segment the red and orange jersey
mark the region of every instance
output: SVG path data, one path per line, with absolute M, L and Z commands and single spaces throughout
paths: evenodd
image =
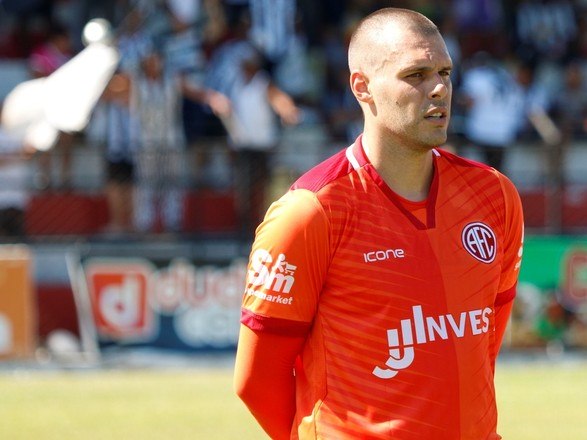
M 365 156 L 360 140 L 302 176 L 283 197 L 272 205 L 258 231 L 250 257 L 241 321 L 254 330 L 308 337 L 296 365 L 297 403 L 295 438 L 378 439 L 496 439 L 497 414 L 493 381 L 495 357 L 495 307 L 513 300 L 522 251 L 523 227 L 521 204 L 513 183 L 495 170 L 437 149 L 433 150 L 435 171 L 427 201 L 413 204 L 394 193 L 384 182 Z

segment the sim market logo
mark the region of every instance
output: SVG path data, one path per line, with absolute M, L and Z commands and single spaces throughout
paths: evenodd
M 287 262 L 285 254 L 281 253 L 278 255 L 275 261 L 269 252 L 263 249 L 257 249 L 252 255 L 250 261 L 250 266 L 248 273 L 246 294 L 255 296 L 263 300 L 279 304 L 292 305 L 293 297 L 288 295 L 295 281 L 295 272 L 298 267 Z
M 390 379 L 396 376 L 400 370 L 408 368 L 413 362 L 415 358 L 415 345 L 433 342 L 438 338 L 446 340 L 453 335 L 457 338 L 462 338 L 469 334 L 474 336 L 487 333 L 490 325 L 489 315 L 494 311 L 488 307 L 462 312 L 458 315 L 449 314 L 436 316 L 424 316 L 421 305 L 412 307 L 412 318 L 400 320 L 400 329 L 387 329 L 387 338 L 389 349 L 389 357 L 385 363 L 386 369 L 376 366 L 371 373 L 381 379 Z
M 467 225 L 463 228 L 462 235 L 462 243 L 466 250 L 477 260 L 488 264 L 494 261 L 496 255 L 497 245 L 496 237 L 492 229 L 483 223 L 479 222 L 475 222 Z

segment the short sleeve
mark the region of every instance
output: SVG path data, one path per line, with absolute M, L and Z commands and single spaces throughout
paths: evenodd
M 523 250 L 524 228 L 522 207 L 520 198 L 518 193 L 512 182 L 506 176 L 499 175 L 505 199 L 505 222 L 504 229 L 505 233 L 504 246 L 504 255 L 500 281 L 498 292 L 496 299 L 496 305 L 500 305 L 508 302 L 513 299 L 515 295 L 515 291 L 520 269 Z
M 245 291 L 243 297 L 241 322 L 254 330 L 265 331 L 282 334 L 301 335 L 305 334 L 312 324 L 330 259 L 329 221 L 319 201 L 313 192 L 303 189 L 297 189 L 289 192 L 279 200 L 272 204 L 258 229 L 248 262 Z

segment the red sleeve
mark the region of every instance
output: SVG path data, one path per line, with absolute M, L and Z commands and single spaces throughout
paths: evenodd
M 503 242 L 504 250 L 504 255 L 502 267 L 502 272 L 498 289 L 498 298 L 496 298 L 496 304 L 503 304 L 509 301 L 515 294 L 515 286 L 517 282 L 522 259 L 524 234 L 523 213 L 520 198 L 516 189 L 510 180 L 506 177 L 500 174 L 501 183 L 505 199 L 506 210 L 505 227 L 505 237 Z M 507 298 L 509 294 L 512 294 L 511 298 Z
M 509 297 L 510 299 L 507 301 L 496 302 L 494 307 L 495 313 L 495 332 L 493 349 L 490 355 L 493 366 L 494 366 L 498 355 L 509 320 L 513 306 L 514 301 L 513 299 L 515 295 L 515 286 L 511 289 L 514 293 L 508 294 L 504 293 L 503 298 Z
M 499 175 L 506 203 L 506 212 L 505 227 L 506 235 L 504 241 L 504 258 L 499 287 L 500 291 L 497 293 L 494 304 L 494 325 L 495 333 L 493 349 L 490 354 L 492 363 L 494 367 L 509 320 L 516 292 L 516 288 L 523 251 L 524 229 L 522 205 L 517 191 L 512 182 L 502 174 Z
M 498 352 L 501 345 L 503 341 L 504 334 L 507 327 L 513 306 L 513 299 L 508 302 L 500 305 L 496 305 L 495 310 L 495 339 L 496 351 Z
M 245 308 L 242 308 L 241 313 L 241 323 L 255 331 L 266 332 L 288 336 L 306 336 L 311 326 L 311 323 L 293 321 L 285 319 L 271 318 L 256 314 Z
M 302 189 L 289 192 L 271 205 L 262 224 L 258 228 L 249 259 L 244 297 L 242 307 L 258 316 L 295 322 L 304 323 L 309 327 L 314 318 L 324 278 L 327 272 L 330 258 L 330 243 L 329 222 L 321 204 L 313 193 Z
M 305 338 L 300 336 L 287 336 L 271 333 L 252 330 L 245 325 L 241 325 L 235 366 L 234 381 L 235 392 L 243 401 L 261 426 L 273 440 L 289 439 L 295 414 L 295 389 L 294 364 L 297 357 L 302 348 Z

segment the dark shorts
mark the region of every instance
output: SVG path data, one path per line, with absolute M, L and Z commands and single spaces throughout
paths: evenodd
M 134 164 L 129 161 L 123 160 L 119 161 L 107 161 L 107 175 L 108 181 L 112 182 L 121 183 L 132 183 L 134 176 Z
M 2 208 L 0 211 L 0 236 L 9 237 L 20 237 L 24 236 L 25 231 L 24 226 L 24 211 L 20 209 L 16 208 Z

